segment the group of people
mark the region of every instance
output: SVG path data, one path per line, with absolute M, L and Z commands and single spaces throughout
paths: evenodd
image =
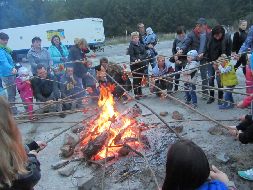
M 14 121 L 12 114 L 17 114 L 17 109 L 14 105 L 17 88 L 23 102 L 26 104 L 30 120 L 34 119 L 33 114 L 33 98 L 40 102 L 51 103 L 56 100 L 54 109 L 58 111 L 71 109 L 72 106 L 80 107 L 82 98 L 86 95 L 87 91 L 95 96 L 99 94 L 98 84 L 105 85 L 112 81 L 111 77 L 124 86 L 128 86 L 127 90 L 131 90 L 131 83 L 124 69 L 114 64 L 109 64 L 108 58 L 101 58 L 98 66 L 93 67 L 91 61 L 84 55 L 89 52 L 87 42 L 83 39 L 75 39 L 74 46 L 69 49 L 62 44 L 59 36 L 52 36 L 52 44 L 48 50 L 41 47 L 41 39 L 37 37 L 32 38 L 32 47 L 29 51 L 27 56 L 31 69 L 24 67 L 16 68 L 11 56 L 11 50 L 7 46 L 9 36 L 4 33 L 0 33 L 0 70 L 1 84 L 5 82 L 10 107 L 4 99 L 0 97 L 0 146 L 3 154 L 0 158 L 0 189 L 32 189 L 40 179 L 40 164 L 36 157 L 38 150 L 45 148 L 46 144 L 42 142 L 33 142 L 24 148 L 19 131 Z M 214 82 L 216 78 L 218 88 L 228 87 L 223 98 L 222 88 L 218 93 L 218 103 L 220 109 L 228 109 L 233 107 L 234 103 L 232 92 L 233 88 L 238 84 L 236 70 L 242 65 L 246 80 L 246 88 L 248 95 L 243 101 L 238 103 L 238 107 L 247 107 L 253 99 L 252 91 L 253 79 L 253 57 L 247 58 L 248 47 L 253 49 L 253 26 L 246 34 L 247 22 L 243 20 L 239 23 L 239 32 L 235 33 L 232 41 L 230 36 L 220 24 L 211 29 L 208 27 L 205 18 L 199 18 L 195 27 L 187 36 L 183 26 L 177 28 L 177 36 L 173 43 L 172 56 L 167 62 L 165 56 L 158 54 L 155 48 L 157 41 L 157 37 L 150 26 L 146 30 L 143 23 L 138 24 L 138 32 L 131 33 L 131 40 L 128 50 L 130 58 L 130 67 L 133 78 L 133 90 L 136 99 L 143 98 L 142 83 L 145 78 L 150 77 L 149 89 L 160 97 L 163 89 L 169 94 L 174 91 L 178 91 L 182 80 L 185 93 L 186 103 L 197 109 L 196 80 L 197 73 L 200 68 L 202 87 L 202 94 L 209 97 L 207 104 L 214 103 Z M 192 142 L 187 140 L 181 140 L 170 147 L 167 155 L 166 174 L 162 189 L 169 189 L 188 190 L 236 189 L 235 185 L 228 179 L 227 175 L 214 166 L 210 167 L 206 156 L 202 149 Z M 241 143 L 253 143 L 253 120 L 251 115 L 246 115 L 238 126 L 230 127 L 230 134 L 238 138 Z M 245 179 L 253 180 L 253 169 L 246 171 L 239 171 L 238 174 Z M 116 86 L 114 96 L 119 97 L 125 95 L 124 90 Z M 235 67 L 229 59 L 233 53 L 239 55 Z M 76 99 L 76 103 L 60 101 L 66 99 Z M 152 74 L 148 71 L 149 62 L 152 68 Z M 5 89 L 1 85 L 0 94 Z M 44 112 L 51 111 L 43 109 Z M 181 74 L 183 79 L 179 79 Z
M 246 90 L 249 95 L 252 91 L 249 86 L 253 84 L 252 74 L 250 71 L 250 56 L 247 56 L 247 48 L 244 47 L 246 42 L 247 32 L 247 20 L 239 20 L 239 31 L 234 33 L 232 41 L 230 32 L 226 32 L 225 27 L 218 25 L 211 29 L 204 18 L 197 19 L 194 29 L 187 34 L 184 26 L 179 26 L 176 31 L 177 36 L 173 43 L 172 51 L 172 55 L 167 62 L 166 57 L 161 55 L 156 56 L 157 54 L 155 47 L 157 40 L 150 40 L 148 44 L 146 38 L 158 39 L 150 27 L 145 30 L 144 23 L 137 24 L 138 31 L 131 33 L 131 40 L 128 51 L 130 58 L 130 67 L 133 77 L 133 85 L 135 97 L 138 99 L 143 96 L 141 85 L 144 76 L 150 76 L 150 90 L 160 96 L 163 89 L 169 93 L 178 91 L 180 85 L 179 82 L 182 81 L 185 94 L 185 104 L 191 104 L 193 108 L 197 108 L 197 104 L 196 85 L 201 86 L 202 99 L 207 99 L 207 104 L 212 104 L 217 98 L 219 109 L 230 109 L 234 107 L 235 103 L 232 94 L 233 89 L 238 83 L 236 71 L 241 66 L 246 78 Z M 249 106 L 253 97 L 248 96 L 236 106 L 243 108 Z M 198 70 L 200 70 L 201 80 L 201 85 L 198 84 L 196 79 Z M 214 83 L 216 79 L 218 90 L 218 97 L 214 98 L 215 90 Z M 152 67 L 152 72 L 148 73 L 149 62 Z M 235 65 L 232 64 L 232 59 L 238 59 Z M 152 35 L 150 38 L 150 30 Z M 171 64 L 174 63 L 174 68 Z M 179 78 L 181 74 L 182 79 Z
M 18 91 L 28 113 L 30 120 L 38 119 L 33 116 L 33 99 L 35 98 L 37 102 L 44 102 L 45 104 L 40 104 L 43 112 L 55 111 L 59 112 L 75 108 L 83 107 L 82 103 L 82 99 L 88 92 L 90 96 L 98 96 L 99 93 L 98 84 L 106 84 L 111 81 L 106 74 L 115 64 L 109 64 L 108 59 L 104 57 L 100 59 L 100 64 L 94 67 L 91 60 L 86 55 L 89 51 L 88 45 L 85 39 L 76 38 L 74 42 L 75 45 L 69 49 L 61 43 L 60 37 L 56 35 L 52 37 L 51 43 L 53 44 L 48 49 L 42 48 L 41 43 L 42 40 L 38 37 L 34 37 L 32 40 L 32 48 L 28 51 L 27 58 L 31 69 L 24 66 L 16 68 L 11 56 L 11 51 L 7 45 L 9 38 L 8 34 L 0 33 L 0 63 L 1 61 L 0 70 L 1 84 L 0 91 L 3 96 L 4 90 L 2 83 L 4 81 L 8 97 L 8 101 L 12 104 L 11 110 L 15 116 L 18 112 L 15 103 L 16 91 Z M 116 65 L 117 74 L 113 74 L 114 76 L 120 84 L 127 84 L 131 86 L 131 83 L 122 67 Z M 122 90 L 116 87 L 115 96 L 119 97 L 124 96 Z M 44 106 L 46 104 L 53 104 L 50 106 Z M 60 114 L 61 118 L 65 116 L 64 114 Z M 121 77 L 125 74 L 124 81 Z M 62 100 L 68 100 L 67 104 Z

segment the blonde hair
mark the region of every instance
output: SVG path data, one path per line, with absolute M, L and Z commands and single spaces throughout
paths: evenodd
M 165 61 L 165 56 L 161 55 L 158 55 L 157 57 L 157 61 L 160 59 L 164 59 Z
M 83 38 L 75 38 L 74 40 L 74 44 L 78 46 L 79 47 L 82 45 L 87 48 L 88 48 L 88 44 L 86 40 Z
M 27 161 L 27 156 L 24 147 L 22 143 L 22 139 L 19 131 L 11 114 L 11 112 L 8 104 L 1 96 L 0 98 L 0 149 L 1 153 L 0 160 L 0 188 L 4 187 L 4 185 L 6 185 L 11 186 L 13 181 L 17 178 L 17 174 L 26 174 L 27 170 L 25 169 L 25 165 Z
M 139 38 L 139 32 L 135 31 L 136 32 L 132 32 L 131 34 L 131 38 L 132 40 L 134 36 L 138 36 Z

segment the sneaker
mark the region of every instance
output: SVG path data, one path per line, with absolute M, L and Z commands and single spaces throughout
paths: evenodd
M 214 98 L 209 98 L 207 102 L 207 104 L 210 104 L 214 102 L 215 101 Z
M 222 100 L 218 100 L 218 104 L 219 106 L 223 104 L 223 101 Z
M 238 175 L 243 178 L 247 180 L 253 181 L 253 168 L 250 169 L 245 171 L 238 171 Z
M 234 106 L 231 104 L 229 104 L 229 105 L 225 103 L 221 105 L 220 104 L 219 109 L 232 109 Z
M 202 97 L 200 97 L 204 100 L 207 100 L 208 98 L 207 94 L 202 93 Z
M 197 104 L 193 103 L 192 106 L 193 109 L 196 109 L 198 107 Z
M 190 105 L 192 103 L 189 101 L 185 101 L 185 104 Z

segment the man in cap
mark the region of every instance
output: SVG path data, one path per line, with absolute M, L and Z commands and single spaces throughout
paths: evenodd
M 15 68 L 12 57 L 11 55 L 12 51 L 11 49 L 7 47 L 9 36 L 6 34 L 2 32 L 0 34 L 0 77 L 5 84 L 7 90 L 8 100 L 10 102 L 15 102 L 16 92 L 16 87 L 15 80 L 17 71 Z M 18 114 L 17 113 L 17 109 L 16 107 L 12 105 L 11 110 L 14 115 Z
M 210 31 L 207 26 L 207 22 L 206 22 L 205 18 L 199 18 L 196 23 L 196 25 L 194 29 L 188 34 L 186 39 L 182 45 L 180 50 L 179 51 L 178 50 L 179 54 L 183 54 L 185 55 L 188 51 L 193 50 L 197 50 L 198 54 L 198 55 L 197 59 L 200 61 L 200 65 L 202 65 L 206 63 L 206 62 L 203 56 L 205 52 L 205 48 L 207 39 L 207 35 L 211 32 Z M 202 81 L 202 89 L 204 94 L 207 94 L 206 87 L 204 87 L 208 85 L 207 76 L 207 67 L 205 66 L 200 66 L 201 77 Z M 203 98 L 206 98 L 206 96 L 203 96 Z

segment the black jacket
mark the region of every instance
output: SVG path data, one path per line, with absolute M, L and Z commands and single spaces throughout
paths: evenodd
M 235 32 L 233 38 L 233 40 L 232 51 L 238 53 L 242 45 L 246 39 L 247 37 L 247 32 L 244 30 L 239 29 L 239 31 Z
M 11 188 L 5 187 L 4 190 L 33 190 L 33 187 L 37 184 L 41 177 L 40 168 L 40 163 L 37 159 L 35 155 L 29 154 L 28 155 L 28 161 L 26 169 L 28 170 L 28 173 L 24 175 L 18 175 L 16 180 L 13 181 L 13 184 Z M 28 147 L 27 151 L 36 150 L 39 148 L 39 147 L 36 142 L 33 142 L 27 145 Z
M 68 59 L 71 61 L 79 61 L 81 62 L 77 62 L 73 63 L 74 71 L 74 75 L 80 78 L 83 78 L 85 73 L 87 72 L 87 68 L 86 67 L 81 61 L 83 61 L 84 57 L 84 53 L 79 47 L 75 45 L 70 48 Z
M 246 115 L 245 118 L 245 120 L 240 123 L 240 124 L 236 126 L 237 130 L 241 130 L 243 132 L 239 134 L 239 141 L 244 144 L 251 143 L 253 143 L 253 125 L 252 116 L 250 115 Z
M 36 78 L 32 80 L 32 86 L 34 95 L 37 101 L 45 102 L 47 98 L 51 97 L 50 96 L 55 99 L 58 99 L 60 96 L 59 85 L 58 85 L 56 77 L 53 76 L 49 74 L 48 75 L 46 79 Z M 47 79 L 49 80 L 46 80 Z
M 134 61 L 140 59 L 141 61 L 146 59 L 147 57 L 147 55 L 146 50 L 144 45 L 140 43 L 136 44 L 131 41 L 129 47 L 128 51 L 129 51 L 130 58 L 130 62 L 136 62 Z M 143 66 L 147 64 L 146 63 L 144 60 L 143 62 L 141 62 L 134 64 L 130 65 L 131 70 L 134 70 Z
M 213 33 L 215 29 L 215 27 L 210 34 L 209 34 L 207 43 L 206 48 L 206 53 L 205 55 L 208 59 L 208 61 L 213 61 L 218 59 L 222 54 L 227 54 L 225 55 L 230 56 L 231 54 L 231 42 L 230 35 L 226 35 L 225 33 L 225 29 L 223 27 L 222 37 L 220 40 L 216 40 Z

